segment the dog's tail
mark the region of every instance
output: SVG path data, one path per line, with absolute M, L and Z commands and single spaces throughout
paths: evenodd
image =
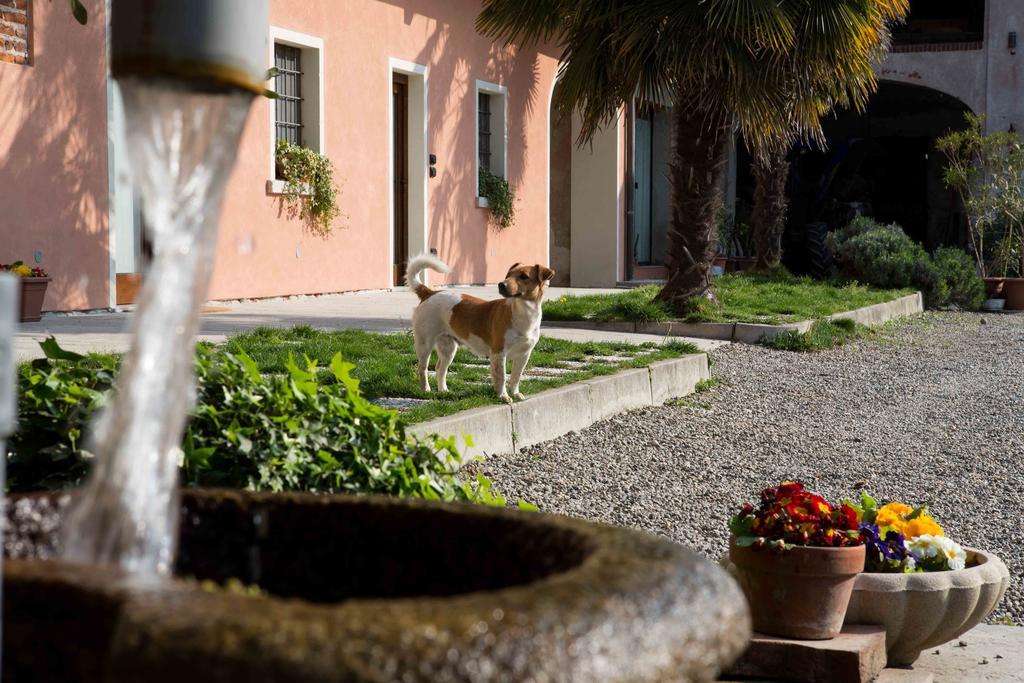
M 419 275 L 423 270 L 428 268 L 438 272 L 445 273 L 450 272 L 450 268 L 442 260 L 430 255 L 425 254 L 412 258 L 407 265 L 406 278 L 406 282 L 408 286 L 418 297 L 422 302 L 436 292 L 428 287 L 419 280 Z

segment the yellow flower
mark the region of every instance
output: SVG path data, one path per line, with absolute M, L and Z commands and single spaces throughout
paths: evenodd
M 912 513 L 913 508 L 905 504 L 896 502 L 892 502 L 885 505 L 878 510 L 875 522 L 879 528 L 886 527 L 890 527 L 900 533 L 903 533 L 903 528 L 906 523 L 904 517 Z
M 902 531 L 904 536 L 909 539 L 924 535 L 939 536 L 943 536 L 944 533 L 941 527 L 933 518 L 926 514 L 922 514 L 915 518 L 906 522 Z
M 17 265 L 10 269 L 10 271 L 20 276 L 24 277 L 28 277 L 32 275 L 32 271 L 30 267 L 26 265 L 22 264 L 23 265 Z
M 886 505 L 879 509 L 876 516 L 876 524 L 879 528 L 888 527 L 903 535 L 908 540 L 924 535 L 937 536 L 945 535 L 942 528 L 929 514 L 922 513 L 910 521 L 905 518 L 914 512 L 914 508 L 902 503 L 894 502 Z

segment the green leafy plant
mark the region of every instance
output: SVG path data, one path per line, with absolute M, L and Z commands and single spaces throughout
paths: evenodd
M 183 481 L 189 485 L 238 487 L 253 490 L 370 493 L 504 505 L 505 500 L 481 474 L 472 481 L 462 481 L 454 475 L 460 461 L 454 438 L 411 438 L 396 413 L 363 399 L 358 380 L 351 376 L 352 366 L 335 353 L 325 374 L 314 361 L 288 361 L 287 373 L 264 376 L 248 354 L 200 345 L 196 359 L 198 402 L 183 440 Z M 46 357 L 19 367 L 19 428 L 10 443 L 8 488 L 13 491 L 66 488 L 80 483 L 88 468 L 89 456 L 82 448 L 83 434 L 95 412 L 107 402 L 120 360 L 113 356 L 83 356 L 62 350 L 52 337 L 41 344 Z
M 83 26 L 87 24 L 88 20 L 88 12 L 85 6 L 78 0 L 69 0 L 71 12 L 76 21 Z
M 492 219 L 497 226 L 502 229 L 510 227 L 514 221 L 514 193 L 506 179 L 491 173 L 486 169 L 481 168 L 479 174 L 479 195 L 487 200 L 488 206 Z
M 307 148 L 278 139 L 275 149 L 275 156 L 280 175 L 285 182 L 284 199 L 289 206 L 291 215 L 306 220 L 312 230 L 323 237 L 331 233 L 333 220 L 341 214 L 337 203 L 339 191 L 334 181 L 334 167 L 327 157 Z
M 257 490 L 307 490 L 321 492 L 376 493 L 418 497 L 435 500 L 467 500 L 504 505 L 504 499 L 491 490 L 490 482 L 481 478 L 473 485 L 458 482 L 453 475 L 460 461 L 453 439 L 418 440 L 406 436 L 404 424 L 394 411 L 379 407 L 362 397 L 358 381 L 350 374 L 354 366 L 335 354 L 329 363 L 330 381 L 321 377 L 317 362 L 307 359 L 300 364 L 289 358 L 286 375 L 263 376 L 252 358 L 243 352 L 231 353 L 200 349 L 197 355 L 200 400 L 184 439 L 186 480 L 201 486 L 231 486 Z
M 105 404 L 117 371 L 117 361 L 111 356 L 84 356 L 61 349 L 51 336 L 40 344 L 46 357 L 20 366 L 18 370 L 18 429 L 8 443 L 10 453 L 7 460 L 7 486 L 12 490 L 54 489 L 79 483 L 88 469 L 88 461 L 82 450 L 83 432 L 90 417 Z
M 1016 132 L 1000 131 L 983 135 L 984 117 L 968 113 L 965 117 L 968 128 L 947 135 L 937 140 L 936 146 L 949 159 L 943 175 L 946 186 L 957 191 L 963 203 L 968 223 L 970 242 L 977 267 L 983 277 L 1006 277 L 1010 269 L 1024 270 L 1024 252 L 1022 248 L 1022 233 L 1024 229 L 1024 189 L 1020 180 L 1024 175 L 1024 144 Z

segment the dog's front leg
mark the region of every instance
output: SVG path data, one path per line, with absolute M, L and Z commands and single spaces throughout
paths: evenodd
M 507 403 L 513 402 L 506 390 L 506 359 L 504 353 L 496 353 L 491 355 L 490 362 L 492 379 L 493 385 L 499 399 Z
M 521 377 L 528 363 L 532 350 L 532 348 L 523 353 L 512 357 L 512 367 L 511 376 L 509 382 L 509 392 L 513 398 L 520 400 L 525 398 L 519 390 Z

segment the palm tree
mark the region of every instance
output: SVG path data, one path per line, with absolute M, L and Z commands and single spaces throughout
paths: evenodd
M 752 162 L 752 170 L 755 184 L 751 220 L 751 224 L 756 262 L 754 268 L 758 270 L 766 270 L 780 263 L 782 254 L 782 239 L 785 229 L 788 204 L 786 188 L 789 173 L 788 150 L 782 145 L 776 145 L 765 153 L 755 156 Z
M 738 126 L 752 152 L 761 157 L 775 145 L 787 145 L 797 138 L 821 139 L 820 117 L 837 105 L 862 107 L 877 85 L 872 65 L 883 56 L 889 40 L 888 23 L 902 18 L 908 10 L 908 0 L 485 0 L 476 27 L 487 36 L 518 44 L 553 43 L 561 46 L 560 86 L 555 104 L 563 114 L 578 110 L 582 123 L 579 144 L 590 140 L 599 129 L 613 121 L 623 106 L 637 98 L 651 102 L 671 101 L 675 143 L 669 170 L 673 186 L 666 252 L 669 279 L 658 296 L 680 314 L 688 311 L 695 296 L 712 296 L 710 270 L 717 244 L 717 216 L 720 205 L 728 144 Z

